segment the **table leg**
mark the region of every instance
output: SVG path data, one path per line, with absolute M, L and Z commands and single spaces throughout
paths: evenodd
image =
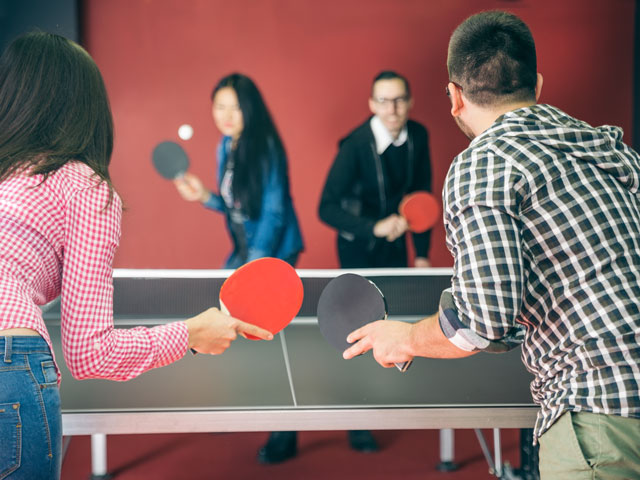
M 107 447 L 106 434 L 93 434 L 91 437 L 91 459 L 92 469 L 91 480 L 106 480 L 110 478 L 107 472 Z
M 454 429 L 442 429 L 439 431 L 440 445 L 440 462 L 436 468 L 438 471 L 445 472 L 453 471 L 457 469 L 458 465 L 454 463 Z
M 499 478 L 501 478 L 503 473 L 503 466 L 501 454 L 501 445 L 500 428 L 493 428 L 494 450 L 494 457 L 495 475 Z

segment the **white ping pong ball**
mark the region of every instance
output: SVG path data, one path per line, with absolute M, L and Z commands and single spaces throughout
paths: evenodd
M 189 140 L 193 135 L 193 129 L 191 125 L 187 124 L 184 124 L 179 127 L 178 132 L 178 136 L 183 140 Z

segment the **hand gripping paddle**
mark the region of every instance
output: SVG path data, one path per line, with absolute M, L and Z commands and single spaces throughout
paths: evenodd
M 418 191 L 405 196 L 400 203 L 399 208 L 399 212 L 407 221 L 410 231 L 416 233 L 422 233 L 430 229 L 436 224 L 440 217 L 440 208 L 436 199 L 431 193 L 424 191 Z
M 182 177 L 189 167 L 189 158 L 181 146 L 173 141 L 166 141 L 158 144 L 154 149 L 152 155 L 152 162 L 157 172 L 166 179 L 173 180 Z
M 289 324 L 300 310 L 303 298 L 303 287 L 302 282 L 294 268 L 284 261 L 276 258 L 264 257 L 250 262 L 238 268 L 222 285 L 219 296 L 221 310 L 226 313 L 240 320 L 260 327 L 269 331 L 275 335 Z M 249 339 L 258 340 L 256 336 L 246 335 Z
M 329 344 L 341 352 L 351 346 L 346 339 L 349 333 L 369 323 L 379 320 L 386 320 L 388 314 L 386 301 L 383 294 L 373 282 L 357 274 L 348 273 L 339 276 L 330 281 L 323 290 L 319 299 L 317 310 L 318 323 L 321 332 Z M 412 361 L 401 363 L 396 363 L 396 368 L 402 372 L 407 371 Z

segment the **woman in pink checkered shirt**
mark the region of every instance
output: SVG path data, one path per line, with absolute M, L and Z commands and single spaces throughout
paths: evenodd
M 113 124 L 108 100 L 100 72 L 88 53 L 76 44 L 60 36 L 44 33 L 30 33 L 13 40 L 0 59 L 0 478 L 22 479 L 59 478 L 62 436 L 58 369 L 52 353 L 51 342 L 39 307 L 61 295 L 61 331 L 64 356 L 71 373 L 78 379 L 101 378 L 123 381 L 180 359 L 191 348 L 202 353 L 221 354 L 238 335 L 247 333 L 269 340 L 272 334 L 228 316 L 213 308 L 185 321 L 149 328 L 113 329 L 112 260 L 120 239 L 121 202 L 111 183 L 108 170 L 113 144 Z

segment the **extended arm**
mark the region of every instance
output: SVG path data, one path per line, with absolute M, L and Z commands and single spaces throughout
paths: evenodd
M 450 229 L 455 265 L 451 291 L 446 290 L 441 297 L 439 313 L 414 324 L 392 321 L 377 321 L 353 332 L 348 336 L 348 341 L 357 343 L 345 351 L 344 357 L 348 359 L 370 350 L 378 363 L 385 367 L 410 360 L 416 356 L 435 358 L 455 358 L 468 356 L 480 351 L 500 352 L 513 348 L 521 342 L 523 330 L 516 320 L 520 310 L 523 280 L 521 275 L 520 240 L 517 222 L 511 216 L 500 210 L 485 207 L 466 208 L 451 224 L 458 227 Z
M 224 314 L 215 309 L 210 309 L 186 321 L 173 322 L 154 327 L 114 328 L 113 311 L 112 261 L 120 236 L 121 201 L 116 195 L 110 205 L 105 208 L 109 193 L 104 183 L 97 187 L 89 187 L 77 192 L 65 207 L 63 275 L 62 274 L 61 328 L 63 352 L 70 371 L 76 379 L 101 378 L 116 380 L 128 380 L 150 369 L 163 366 L 181 358 L 189 347 L 205 353 L 222 353 L 236 337 L 248 333 L 267 339 L 273 338 L 270 333 Z

